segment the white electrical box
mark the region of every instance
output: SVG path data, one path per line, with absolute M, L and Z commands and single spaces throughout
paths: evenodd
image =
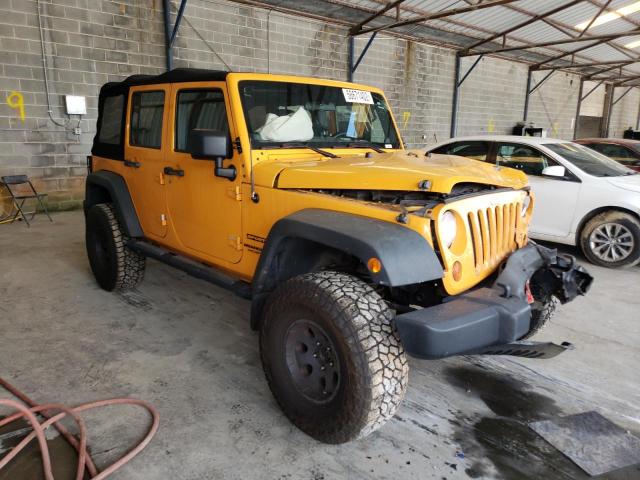
M 65 95 L 66 109 L 66 113 L 69 115 L 86 115 L 87 111 L 86 106 L 85 96 L 81 96 Z

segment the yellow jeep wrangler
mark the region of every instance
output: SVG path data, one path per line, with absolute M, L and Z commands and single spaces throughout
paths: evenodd
M 546 323 L 558 300 L 563 303 L 587 291 L 592 278 L 570 258 L 527 241 L 527 228 L 534 203 L 524 173 L 460 157 L 406 151 L 382 90 L 334 80 L 262 74 L 179 69 L 156 76 L 137 75 L 102 87 L 99 99 L 99 116 L 86 185 L 86 245 L 91 268 L 100 286 L 108 291 L 135 287 L 142 280 L 148 256 L 252 299 L 250 326 L 258 331 L 262 363 L 271 390 L 285 414 L 303 431 L 322 442 L 339 443 L 369 434 L 393 416 L 404 395 L 408 377 L 407 354 L 428 360 L 463 354 L 504 354 L 535 358 L 551 357 L 568 346 L 522 341 Z

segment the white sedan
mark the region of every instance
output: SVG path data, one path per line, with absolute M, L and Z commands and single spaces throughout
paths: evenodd
M 520 170 L 527 174 L 536 199 L 536 203 L 530 229 L 531 238 L 572 245 L 579 245 L 588 259 L 593 263 L 609 267 L 631 266 L 640 262 L 640 174 L 586 147 L 569 141 L 550 138 L 489 135 L 451 139 L 428 148 L 428 152 L 458 155 L 495 164 L 497 168 L 508 167 Z

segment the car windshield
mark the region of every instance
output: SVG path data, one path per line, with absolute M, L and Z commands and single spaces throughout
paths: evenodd
M 400 148 L 400 142 L 388 107 L 383 97 L 373 92 L 328 86 L 297 83 L 264 81 L 242 81 L 239 85 L 240 94 L 252 146 L 256 148 L 290 148 L 310 146 L 324 148 L 338 147 L 343 148 Z
M 588 174 L 599 177 L 611 177 L 629 175 L 635 174 L 636 172 L 605 156 L 587 147 L 574 143 L 550 143 L 543 146 L 564 158 L 581 170 Z

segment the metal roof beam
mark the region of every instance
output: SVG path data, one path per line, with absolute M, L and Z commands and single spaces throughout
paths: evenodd
M 603 12 L 606 8 L 607 9 L 612 0 L 607 0 L 605 4 L 601 6 L 600 7 L 597 14 L 591 19 L 583 30 L 579 33 L 578 37 L 582 37 L 593 24 L 600 16 Z
M 594 67 L 598 66 L 613 65 L 612 69 L 618 68 L 620 66 L 625 66 L 636 62 L 630 61 L 617 60 L 615 61 L 607 61 L 584 63 L 575 63 L 567 65 L 547 66 L 536 68 L 533 70 L 545 70 L 561 68 L 561 69 L 580 68 Z M 640 62 L 640 60 L 636 61 Z
M 474 4 L 467 7 L 463 7 L 439 12 L 422 16 L 388 24 L 383 26 L 361 29 L 355 33 L 350 33 L 353 35 L 357 35 L 404 26 L 425 22 L 429 20 L 441 19 L 451 16 L 494 7 L 511 3 L 518 0 L 493 0 L 482 3 Z
M 620 68 L 620 76 L 622 73 L 622 67 L 626 66 L 628 64 L 635 63 L 633 62 L 628 62 L 630 63 L 626 63 L 623 65 L 617 65 L 612 67 L 604 68 L 592 73 L 586 77 L 584 78 L 588 80 L 590 79 L 594 79 L 595 76 Z
M 463 55 L 483 44 L 490 42 L 515 31 L 521 28 L 523 28 L 531 24 L 568 8 L 584 1 L 585 0 L 575 0 L 566 4 L 535 16 L 508 29 L 495 34 L 488 38 L 479 41 L 461 51 Z
M 595 46 L 600 43 L 627 36 L 640 35 L 640 30 L 633 30 L 631 31 L 614 33 L 605 35 L 591 36 L 587 38 L 572 38 L 531 44 L 527 44 L 519 46 L 508 47 L 479 52 L 477 53 L 492 54 L 534 48 L 538 48 L 559 45 L 579 42 L 594 41 L 600 40 L 602 42 L 597 42 L 592 45 L 586 47 L 585 49 Z M 567 52 L 568 56 L 573 52 Z M 468 53 L 463 55 L 469 55 Z
M 578 48 L 570 51 L 565 52 L 533 65 L 531 68 L 535 69 L 539 68 L 543 65 L 559 60 L 567 56 L 570 56 L 582 51 L 599 45 L 607 42 L 607 40 L 599 40 L 591 44 L 584 46 Z
M 619 82 L 617 82 L 613 85 L 616 86 L 621 86 L 626 83 L 630 81 L 640 79 L 640 75 L 636 75 L 634 76 L 630 76 L 625 78 L 627 79 L 623 79 Z
M 363 27 L 363 26 L 367 24 L 373 20 L 383 15 L 388 11 L 396 7 L 398 7 L 406 0 L 395 0 L 384 7 L 361 22 L 350 28 L 349 35 L 355 35 L 359 34 Z

